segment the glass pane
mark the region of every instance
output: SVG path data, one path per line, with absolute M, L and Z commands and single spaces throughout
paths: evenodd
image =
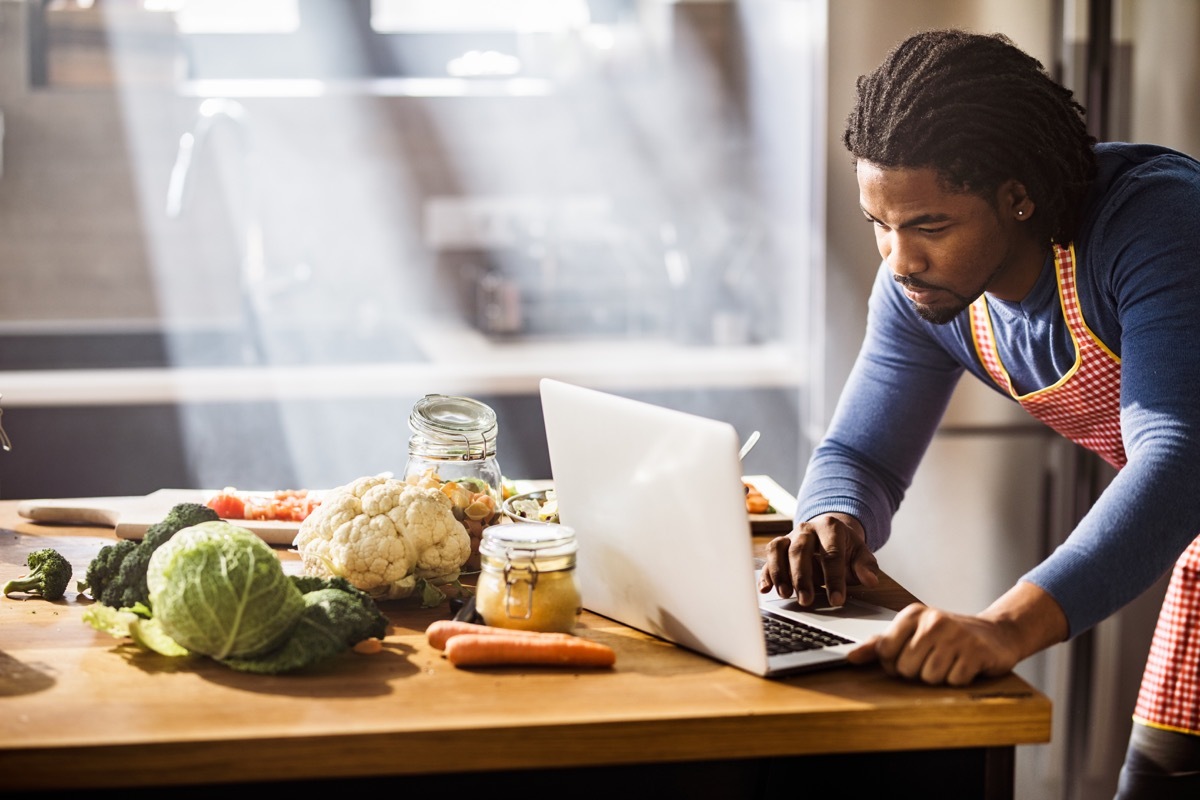
M 793 0 L 747 3 L 545 3 L 483 4 L 400 4 L 390 12 L 407 34 L 371 31 L 369 2 L 299 2 L 245 8 L 250 4 L 100 3 L 57 8 L 48 17 L 50 79 L 41 84 L 0 81 L 4 164 L 0 205 L 0 369 L 31 374 L 29 401 L 4 387 L 6 431 L 21 441 L 19 403 L 62 407 L 49 372 L 83 381 L 71 399 L 76 406 L 179 405 L 186 481 L 213 485 L 303 483 L 311 488 L 402 466 L 408 408 L 428 392 L 476 396 L 498 410 L 501 465 L 518 477 L 545 477 L 530 406 L 540 376 L 557 374 L 662 399 L 763 430 L 758 401 L 789 417 L 777 434 L 794 443 L 803 365 L 797 364 L 820 241 L 818 219 L 823 3 Z M 3 3 L 0 59 L 26 53 L 36 5 Z M 799 446 L 779 447 L 783 483 L 798 471 Z M 252 457 L 232 457 L 230 446 L 259 439 Z M 448 6 L 472 25 L 445 31 Z M 135 376 L 96 377 L 115 368 L 137 369 Z

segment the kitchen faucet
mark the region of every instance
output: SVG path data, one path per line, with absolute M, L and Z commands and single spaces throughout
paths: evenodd
M 193 129 L 182 134 L 168 184 L 165 212 L 168 218 L 177 219 L 181 216 L 197 152 L 203 150 L 214 128 L 223 121 L 232 125 L 237 135 L 242 160 L 239 171 L 242 176 L 245 208 L 242 254 L 239 270 L 244 322 L 247 334 L 244 359 L 261 363 L 264 355 L 259 326 L 262 319 L 266 298 L 264 291 L 267 275 L 258 178 L 254 170 L 253 150 L 245 107 L 235 100 L 222 98 L 207 98 L 200 104 Z

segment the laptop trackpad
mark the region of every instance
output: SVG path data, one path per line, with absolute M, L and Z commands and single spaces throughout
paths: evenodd
M 827 605 L 801 606 L 794 598 L 788 599 L 760 595 L 760 606 L 780 615 L 828 630 L 855 641 L 859 641 L 884 631 L 896 615 L 895 611 L 850 598 L 841 608 Z M 824 600 L 823 594 L 817 599 Z

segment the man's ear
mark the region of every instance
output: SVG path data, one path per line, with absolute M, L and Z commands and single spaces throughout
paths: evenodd
M 1002 184 L 997 191 L 997 207 L 1001 216 L 1023 221 L 1031 218 L 1035 209 L 1035 205 L 1026 191 L 1024 184 L 1014 179 L 1010 179 Z

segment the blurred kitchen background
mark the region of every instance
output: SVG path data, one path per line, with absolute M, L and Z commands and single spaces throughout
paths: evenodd
M 795 484 L 803 451 L 798 421 L 820 322 L 810 314 L 820 232 L 825 5 L 817 2 L 677 4 L 639 0 L 341 0 L 0 2 L 0 104 L 6 127 L 0 195 L 0 367 L 8 371 L 0 396 L 14 450 L 0 469 L 0 497 L 140 493 L 159 485 L 326 486 L 405 466 L 408 410 L 426 392 L 470 395 L 493 405 L 500 418 L 499 460 L 509 477 L 549 477 L 535 382 L 545 374 L 628 392 L 735 421 L 740 431 L 764 428 L 771 443 L 758 448 L 756 467 Z
M 795 489 L 857 351 L 878 254 L 857 210 L 857 186 L 839 139 L 856 80 L 901 38 L 922 28 L 956 26 L 1006 33 L 1077 91 L 1100 138 L 1149 140 L 1200 154 L 1200 4 L 1192 0 L 747 0 L 254 0 L 0 0 L 0 409 L 14 449 L 0 453 L 0 499 L 148 493 L 162 487 L 318 488 L 405 466 L 408 410 L 425 393 L 466 394 L 491 404 L 500 416 L 499 463 L 509 478 L 550 478 L 535 383 L 553 376 L 727 420 L 745 434 L 764 432 L 746 467 Z M 1062 539 L 1110 476 L 1099 462 L 1030 423 L 1017 408 L 976 383 L 964 383 L 880 555 L 883 566 L 927 602 L 970 613 L 985 606 Z M 1018 798 L 1111 797 L 1161 586 L 1092 633 L 1023 664 L 1018 671 L 1055 700 L 1054 741 L 1018 749 Z

